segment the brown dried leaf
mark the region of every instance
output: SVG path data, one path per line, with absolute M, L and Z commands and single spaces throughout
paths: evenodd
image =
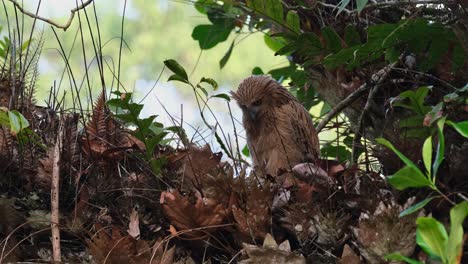
M 243 264 L 266 263 L 279 264 L 287 263 L 296 264 L 306 264 L 306 259 L 302 255 L 296 254 L 292 252 L 289 243 L 287 240 L 282 243 L 278 245 L 272 236 L 268 232 L 265 236 L 264 242 L 262 248 L 254 245 L 243 243 L 243 246 L 248 256 L 248 259 L 243 260 L 238 263 Z
M 92 235 L 91 238 L 86 240 L 90 252 L 94 259 L 99 263 L 150 263 L 151 254 L 151 249 L 146 241 L 136 240 L 131 236 L 126 234 L 116 227 L 111 225 L 109 233 L 109 228 L 103 228 L 97 223 L 94 228 L 97 230 L 96 234 Z M 153 261 L 152 263 L 157 263 L 159 262 Z
M 188 196 L 184 196 L 177 191 L 166 191 L 161 194 L 160 202 L 161 202 L 165 215 L 169 218 L 172 224 L 180 230 L 190 230 L 196 228 L 207 227 L 201 231 L 192 231 L 188 233 L 192 237 L 205 237 L 207 233 L 211 233 L 218 228 L 209 228 L 221 224 L 225 220 L 229 213 L 225 206 L 216 201 L 199 195 L 195 195 L 195 203 L 191 202 Z
M 130 217 L 129 224 L 129 228 L 127 231 L 127 233 L 136 239 L 139 239 L 140 234 L 139 223 L 138 211 L 134 208 L 133 207 Z
M 360 257 L 350 248 L 348 244 L 347 243 L 344 247 L 343 252 L 341 258 L 338 262 L 340 264 L 360 264 L 361 262 Z
M 253 239 L 263 238 L 269 232 L 271 224 L 271 208 L 275 191 L 273 190 L 258 187 L 255 182 L 241 179 L 237 179 L 238 186 L 235 186 L 235 193 L 236 199 L 231 207 L 233 216 L 241 236 L 242 241 L 250 241 Z
M 405 256 L 410 256 L 413 252 L 415 248 L 416 224 L 415 225 L 416 218 L 422 214 L 413 214 L 400 218 L 399 213 L 409 206 L 410 202 L 404 206 L 400 206 L 393 201 L 387 206 L 382 201 L 372 214 L 368 214 L 362 213 L 359 219 L 359 226 L 351 229 L 358 243 L 358 247 L 361 255 L 371 263 L 383 263 L 383 257 L 390 252 L 398 252 Z
M 51 179 L 53 163 L 54 149 L 50 146 L 47 151 L 47 156 L 44 158 L 39 159 L 39 164 L 37 169 L 37 173 L 34 178 L 34 182 L 40 186 L 42 188 L 46 190 L 50 190 L 51 186 Z

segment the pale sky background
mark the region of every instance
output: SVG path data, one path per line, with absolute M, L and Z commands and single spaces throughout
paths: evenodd
M 212 94 L 225 93 L 236 89 L 236 84 L 226 84 L 222 81 L 228 76 L 235 64 L 245 65 L 239 78 L 238 82 L 250 75 L 253 67 L 260 66 L 266 71 L 286 65 L 286 59 L 273 56 L 273 52 L 263 45 L 263 36 L 259 34 L 254 34 L 236 47 L 226 67 L 221 71 L 217 63 L 229 46 L 230 42 L 221 43 L 217 47 L 203 52 L 194 74 L 214 78 L 220 85 L 220 89 Z M 203 137 L 212 145 L 215 152 L 220 150 L 213 133 L 210 133 L 202 123 L 192 93 L 187 93 L 190 88 L 183 85 L 165 82 L 169 73 L 167 69 L 165 74 L 157 83 L 154 89 L 143 102 L 145 106 L 143 110 L 143 116 L 158 115 L 157 121 L 163 123 L 167 126 L 172 125 L 170 118 L 161 105 L 162 103 L 172 117 L 181 118 L 181 108 L 183 112 L 184 127 L 190 137 L 198 130 L 204 131 Z M 44 45 L 43 54 L 39 63 L 40 78 L 39 83 L 47 89 L 38 93 L 38 97 L 45 97 L 48 89 L 54 82 L 58 83 L 64 68 L 64 64 L 51 61 L 47 58 L 57 56 L 57 42 L 51 33 L 50 26 L 39 23 L 38 27 L 49 33 Z M 62 25 L 67 21 L 70 14 L 70 10 L 76 7 L 76 1 L 62 0 L 25 1 L 28 11 L 34 13 L 40 1 L 39 15 L 50 19 Z M 175 5 L 184 5 L 188 10 L 189 16 L 182 18 L 189 23 L 196 25 L 206 23 L 206 18 L 199 14 L 189 2 L 160 0 L 158 1 L 147 1 L 149 5 L 157 5 L 158 10 L 168 10 Z M 224 100 L 218 99 L 211 99 L 210 103 L 222 128 L 233 142 L 234 137 L 232 121 L 228 113 L 228 108 Z M 126 79 L 126 89 L 136 92 L 136 98 L 142 98 L 155 84 L 158 72 L 154 72 L 154 80 L 136 76 L 133 80 Z M 124 0 L 113 1 L 95 0 L 98 17 L 122 15 Z M 187 32 L 176 32 L 172 30 L 171 25 L 167 25 L 167 30 L 163 32 L 155 32 L 153 37 L 157 40 L 160 35 L 176 35 L 189 41 L 198 48 L 198 43 L 190 38 L 193 27 L 189 27 Z M 127 0 L 126 20 L 140 21 L 139 13 L 133 8 L 133 0 Z M 245 144 L 242 125 L 236 121 L 237 131 L 240 135 L 239 140 L 241 149 Z M 110 37 L 118 37 L 120 33 L 120 21 L 111 32 L 103 32 Z M 193 65 L 185 65 L 189 73 L 194 66 L 200 50 L 196 49 L 198 54 L 191 54 L 192 59 L 187 60 Z M 235 119 L 242 120 L 240 111 L 235 103 L 230 103 Z M 161 57 L 158 63 L 163 64 L 163 60 L 175 58 L 180 51 L 171 50 L 174 54 Z M 133 71 L 146 64 L 142 60 L 141 64 L 122 69 L 122 73 Z M 205 76 L 204 69 L 216 70 L 216 76 Z M 66 38 L 72 37 L 71 29 L 66 32 L 56 30 Z M 259 53 L 271 56 L 268 60 L 259 60 Z M 155 19 L 141 26 L 148 27 L 159 20 Z M 211 125 L 215 123 L 213 118 L 206 113 L 207 118 Z M 122 60 L 131 55 L 130 51 L 122 56 Z M 70 87 L 65 80 L 61 87 Z M 130 45 L 130 49 L 135 49 L 138 43 Z M 82 80 L 83 76 L 75 76 L 75 80 Z M 215 63 L 208 58 L 216 57 Z M 92 4 L 87 7 L 87 10 L 92 10 Z M 78 22 L 76 15 L 73 24 Z M 192 130 L 190 126 L 196 127 Z

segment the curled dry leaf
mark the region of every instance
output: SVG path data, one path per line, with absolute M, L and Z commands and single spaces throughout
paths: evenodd
M 188 231 L 183 234 L 192 238 L 201 238 L 206 237 L 207 234 L 217 230 L 216 226 L 222 224 L 228 215 L 229 213 L 225 206 L 217 201 L 195 194 L 195 202 L 192 204 L 190 197 L 184 196 L 178 191 L 166 191 L 161 193 L 160 204 L 161 202 L 165 214 L 169 219 L 172 225 L 178 228 L 178 230 Z M 202 231 L 191 230 L 197 228 L 203 228 Z

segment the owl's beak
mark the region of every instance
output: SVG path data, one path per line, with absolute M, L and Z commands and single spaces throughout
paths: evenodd
M 257 117 L 260 109 L 258 106 L 251 106 L 248 110 L 249 115 L 252 120 L 256 120 Z
M 257 112 L 253 110 L 249 110 L 249 115 L 252 120 L 255 120 L 256 118 Z

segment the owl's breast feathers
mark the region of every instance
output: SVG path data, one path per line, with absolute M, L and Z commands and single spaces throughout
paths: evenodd
M 247 94 L 251 97 L 256 98 L 268 98 L 268 105 L 257 119 L 253 120 L 244 113 L 243 124 L 246 130 L 248 145 L 253 158 L 254 166 L 265 168 L 266 172 L 272 175 L 276 175 L 278 168 L 289 169 L 299 163 L 308 162 L 312 162 L 319 156 L 319 143 L 316 131 L 309 113 L 286 89 L 268 77 L 262 76 L 250 77 L 243 81 L 239 87 L 236 100 L 241 103 L 248 101 L 244 95 Z

